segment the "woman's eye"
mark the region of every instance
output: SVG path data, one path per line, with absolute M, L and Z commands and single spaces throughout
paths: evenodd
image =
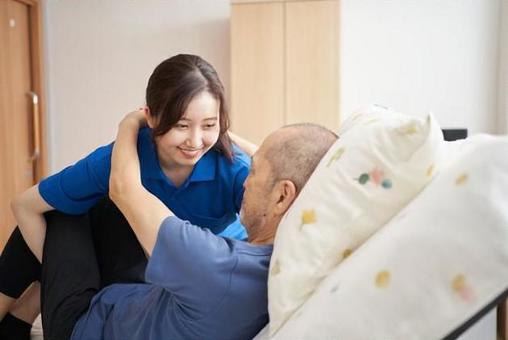
M 176 124 L 175 127 L 179 129 L 183 129 L 188 128 L 188 125 L 182 124 Z
M 212 128 L 216 126 L 216 124 L 208 124 L 204 126 L 206 127 L 204 128 L 208 129 Z

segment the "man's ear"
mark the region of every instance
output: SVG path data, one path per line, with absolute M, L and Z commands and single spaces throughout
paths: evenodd
M 153 129 L 156 125 L 156 123 L 154 117 L 150 114 L 150 110 L 148 106 L 147 105 L 144 109 L 144 112 L 147 124 L 149 128 Z
M 296 186 L 292 181 L 288 180 L 281 180 L 276 184 L 276 188 L 274 188 L 277 192 L 277 201 L 275 205 L 275 213 L 281 215 L 285 214 L 285 213 L 289 208 L 295 199 L 296 197 Z

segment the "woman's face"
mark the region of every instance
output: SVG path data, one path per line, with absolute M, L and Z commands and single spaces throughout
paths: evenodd
M 219 113 L 220 104 L 210 93 L 205 91 L 200 93 L 192 99 L 182 117 L 168 132 L 161 136 L 155 138 L 160 164 L 164 167 L 193 167 L 198 161 L 218 140 L 220 128 L 219 121 Z M 152 127 L 150 120 L 148 124 Z

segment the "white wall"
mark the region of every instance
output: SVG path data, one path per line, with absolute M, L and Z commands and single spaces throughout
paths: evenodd
M 501 0 L 501 16 L 500 39 L 499 70 L 500 68 L 499 78 L 498 105 L 497 132 L 507 134 L 508 132 L 508 0 Z
M 191 53 L 201 55 L 215 66 L 227 89 L 229 84 L 229 0 L 173 0 L 169 1 L 151 0 L 111 0 L 63 1 L 49 0 L 44 2 L 45 18 L 46 66 L 49 124 L 50 171 L 54 172 L 76 161 L 98 146 L 109 142 L 114 139 L 117 124 L 122 116 L 144 104 L 144 93 L 149 76 L 157 64 L 168 57 L 178 53 Z
M 55 171 L 83 156 L 97 146 L 108 142 L 114 138 L 117 123 L 123 114 L 143 104 L 146 82 L 154 67 L 166 57 L 182 52 L 195 53 L 203 56 L 215 66 L 228 89 L 229 81 L 229 0 L 131 0 L 85 1 L 49 0 L 45 3 L 49 125 L 51 171 Z M 507 103 L 498 92 L 498 84 L 504 79 L 498 79 L 500 27 L 501 0 L 341 0 L 341 106 L 343 119 L 357 107 L 373 102 L 391 106 L 401 111 L 417 115 L 432 111 L 443 127 L 466 127 L 472 132 L 503 132 L 503 116 L 497 109 Z
M 369 103 L 377 103 L 390 106 L 400 111 L 421 116 L 431 110 L 443 127 L 467 127 L 471 132 L 496 132 L 497 105 L 499 22 L 500 0 L 342 0 L 341 72 L 341 105 L 344 118 L 356 107 Z

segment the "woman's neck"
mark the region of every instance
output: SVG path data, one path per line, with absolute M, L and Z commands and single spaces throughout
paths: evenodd
M 180 187 L 184 183 L 191 173 L 193 169 L 193 166 L 183 166 L 175 164 L 164 164 L 161 161 L 160 163 L 161 168 L 165 176 L 169 178 L 176 187 Z

